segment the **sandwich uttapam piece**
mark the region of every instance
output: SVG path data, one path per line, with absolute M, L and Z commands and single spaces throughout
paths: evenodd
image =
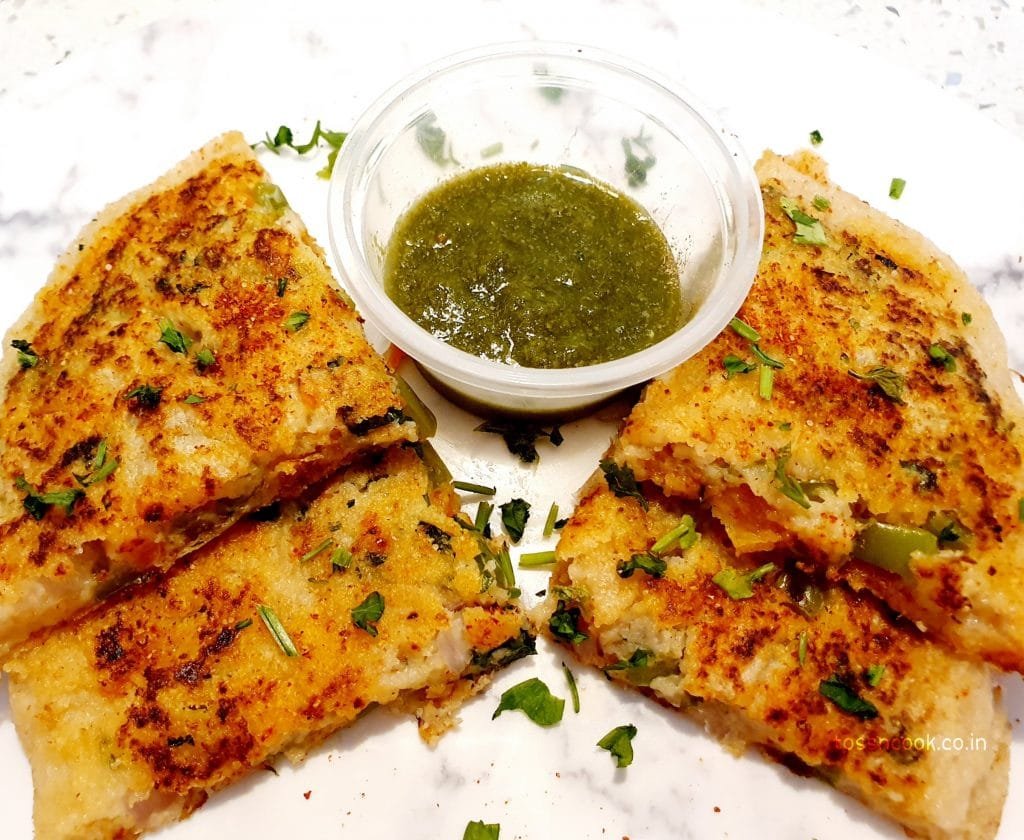
M 550 636 L 612 679 L 697 719 L 736 754 L 752 745 L 787 766 L 816 776 L 901 824 L 912 834 L 937 840 L 990 838 L 996 835 L 1008 786 L 1010 729 L 988 664 L 958 658 L 869 595 L 826 583 L 814 567 L 779 551 L 740 558 L 729 548 L 721 526 L 690 503 L 665 497 L 651 485 L 636 489 L 613 471 L 610 485 L 600 479 L 591 482 L 561 536 L 543 621 Z M 964 735 L 963 749 L 942 750 L 935 738 Z
M 370 448 L 416 437 L 389 371 L 364 338 L 359 317 L 332 278 L 323 254 L 238 133 L 228 133 L 208 144 L 155 183 L 107 208 L 81 233 L 20 321 L 8 333 L 0 373 L 0 655 L 34 630 L 68 616 L 125 581 L 153 568 L 161 568 L 215 536 L 246 512 L 298 492 Z
M 835 577 L 870 591 L 965 654 L 987 659 L 1005 669 L 1024 670 L 1024 412 L 1011 380 L 1005 345 L 987 305 L 959 268 L 927 240 L 826 181 L 820 160 L 809 155 L 789 161 L 767 153 L 757 165 L 767 219 L 763 256 L 751 291 L 734 324 L 699 354 L 649 385 L 621 435 L 625 461 L 639 479 L 654 481 L 671 495 L 706 498 L 739 554 L 798 545 Z
M 479 534 L 462 514 L 450 483 L 431 490 L 428 473 L 412 447 L 395 447 L 330 477 L 315 497 L 277 504 L 257 512 L 153 581 L 124 589 L 99 609 L 44 632 L 19 647 L 6 664 L 14 722 L 32 766 L 35 789 L 34 821 L 37 839 L 132 837 L 188 815 L 214 792 L 282 753 L 294 759 L 374 706 L 396 705 L 419 716 L 423 735 L 433 739 L 452 723 L 454 708 L 486 682 L 486 674 L 534 651 L 534 642 L 507 590 L 513 586 L 507 552 Z

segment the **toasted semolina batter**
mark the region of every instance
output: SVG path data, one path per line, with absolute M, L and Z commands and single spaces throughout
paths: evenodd
M 736 753 L 751 745 L 789 766 L 809 771 L 902 825 L 914 835 L 939 840 L 992 838 L 997 832 L 1008 787 L 1010 730 L 988 665 L 956 658 L 867 594 L 824 584 L 781 551 L 740 559 L 728 548 L 720 526 L 689 503 L 668 499 L 646 484 L 647 511 L 636 498 L 615 495 L 600 478 L 589 483 L 557 546 L 558 560 L 542 617 L 550 635 L 585 662 L 604 669 L 605 675 L 696 718 Z M 619 565 L 645 553 L 687 513 L 696 513 L 700 538 L 684 551 L 676 543 L 663 554 L 664 572 L 636 570 L 624 579 Z M 929 736 L 976 738 L 959 751 L 929 748 Z M 757 569 L 747 595 L 735 577 Z M 730 595 L 714 578 L 728 568 Z M 846 709 L 823 695 L 823 691 L 840 691 Z
M 364 338 L 358 316 L 329 273 L 324 256 L 238 133 L 227 133 L 208 144 L 154 184 L 108 207 L 78 237 L 22 319 L 8 333 L 0 373 L 0 656 L 34 630 L 71 615 L 117 585 L 149 569 L 161 569 L 218 534 L 246 512 L 297 493 L 367 449 L 415 437 L 414 424 L 405 420 L 392 376 Z
M 785 160 L 767 152 L 757 165 L 766 213 L 764 250 L 757 277 L 738 317 L 757 334 L 744 336 L 729 327 L 701 353 L 649 385 L 621 435 L 624 458 L 640 480 L 652 480 L 672 495 L 706 498 L 740 554 L 799 545 L 836 577 L 872 592 L 967 655 L 984 658 L 1005 669 L 1024 671 L 1024 460 L 1024 413 L 1007 368 L 1005 345 L 987 305 L 959 268 L 928 241 L 826 181 L 822 161 L 808 154 Z
M 396 704 L 418 713 L 424 737 L 435 738 L 453 722 L 453 707 L 483 685 L 485 674 L 535 650 L 518 610 L 509 600 L 494 562 L 497 550 L 460 515 L 458 498 L 449 484 L 430 490 L 427 472 L 412 447 L 395 447 L 329 478 L 317 496 L 261 510 L 174 567 L 170 572 L 121 595 L 90 614 L 42 634 L 18 648 L 6 665 L 14 721 L 34 771 L 36 838 L 131 837 L 187 815 L 216 791 L 281 753 L 296 758 L 374 705 Z M 260 616 L 260 607 L 268 607 L 288 638 L 278 641 Z

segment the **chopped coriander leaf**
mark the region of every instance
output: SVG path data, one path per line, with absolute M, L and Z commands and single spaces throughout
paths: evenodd
M 759 366 L 759 396 L 763 399 L 768 400 L 772 399 L 774 379 L 774 368 L 763 364 Z
M 892 178 L 889 189 L 889 197 L 893 199 L 897 199 L 901 198 L 907 182 L 901 178 Z
M 276 296 L 280 298 L 283 297 L 287 289 L 288 282 L 287 278 L 282 277 L 277 280 L 276 287 Z
M 170 320 L 165 318 L 160 321 L 159 324 L 161 331 L 159 342 L 163 343 L 175 353 L 186 354 L 193 341 L 180 331 L 176 329 Z
M 287 656 L 292 657 L 299 655 L 296 647 L 273 609 L 266 605 L 257 606 L 257 613 L 280 648 Z
M 750 372 L 756 368 L 755 364 L 744 360 L 733 354 L 728 354 L 722 359 L 723 366 L 726 371 L 726 380 L 737 374 L 742 374 Z
M 494 557 L 496 577 L 498 585 L 509 592 L 513 597 L 517 597 L 519 592 L 516 588 L 516 581 L 510 555 L 508 550 L 503 543 L 502 547 Z
M 192 393 L 190 393 L 184 398 L 183 402 L 186 404 L 193 405 L 200 404 L 206 401 L 206 397 Z
M 621 660 L 611 665 L 604 667 L 604 671 L 611 671 L 626 670 L 640 668 L 646 668 L 650 663 L 652 651 L 641 648 L 637 648 L 628 660 Z
M 874 383 L 888 399 L 898 404 L 903 404 L 902 395 L 905 381 L 903 375 L 885 366 L 877 366 L 862 374 L 852 369 L 847 370 L 850 375 L 859 380 L 870 381 Z
M 814 197 L 812 204 L 817 210 L 824 211 L 831 208 L 831 203 L 829 199 L 820 195 Z
M 575 714 L 579 714 L 580 710 L 580 701 L 578 687 L 574 676 L 572 672 L 564 662 L 562 662 L 562 668 L 566 678 L 570 693 L 573 709 Z
M 820 131 L 816 129 L 810 132 L 809 136 L 811 144 L 817 146 L 823 142 L 823 137 Z
M 651 578 L 661 578 L 667 570 L 667 562 L 654 554 L 647 552 L 633 554 L 629 560 L 621 560 L 617 565 L 616 569 L 619 576 L 625 579 L 631 577 L 637 569 L 647 573 Z
M 485 536 L 489 536 L 489 520 L 494 507 L 491 503 L 485 501 L 481 501 L 478 506 L 474 524 L 476 530 Z
M 352 558 L 351 553 L 343 547 L 339 547 L 333 551 L 330 557 L 330 561 L 333 571 L 343 571 L 351 565 Z
M 880 683 L 886 671 L 886 666 L 882 664 L 874 664 L 867 668 L 865 672 L 865 678 L 868 684 L 872 687 L 877 687 Z
M 768 356 L 756 343 L 751 346 L 751 351 L 761 364 L 777 369 L 785 368 L 782 362 Z
M 101 459 L 99 451 L 94 461 L 90 472 L 84 475 L 74 474 L 74 477 L 82 487 L 88 487 L 101 481 L 113 474 L 119 465 L 119 461 L 114 458 L 108 458 L 106 453 L 105 444 L 102 441 L 100 445 L 103 451 L 103 456 Z
M 360 604 L 351 610 L 352 624 L 375 638 L 378 634 L 378 630 L 375 625 L 381 618 L 385 609 L 385 602 L 383 596 L 376 590 L 367 596 Z
M 1024 498 L 1020 498 L 1018 502 L 1018 519 L 1020 522 L 1024 522 Z
M 48 509 L 53 506 L 61 507 L 66 515 L 71 515 L 75 505 L 85 495 L 82 490 L 76 488 L 40 493 L 30 493 L 23 501 L 24 508 L 37 520 L 42 519 Z
M 214 352 L 207 348 L 203 348 L 197 352 L 196 357 L 197 365 L 200 370 L 213 366 L 216 362 Z
M 648 510 L 648 504 L 641 492 L 635 478 L 633 471 L 630 467 L 618 464 L 610 459 L 602 459 L 599 465 L 605 477 L 608 487 L 616 497 L 630 497 L 635 498 L 644 510 Z
M 519 563 L 520 568 L 536 568 L 551 565 L 556 562 L 556 552 L 552 550 L 520 554 Z
M 26 369 L 34 367 L 39 363 L 39 355 L 34 351 L 29 342 L 20 339 L 16 339 L 11 341 L 11 346 L 18 351 L 17 357 L 19 364 L 22 369 Z
M 961 312 L 961 319 L 964 326 L 970 325 L 973 319 L 972 314 L 968 312 Z
M 722 589 L 734 600 L 745 600 L 754 596 L 753 584 L 760 581 L 776 569 L 775 563 L 767 563 L 747 573 L 742 573 L 731 567 L 726 566 L 712 578 L 712 582 Z
M 163 387 L 154 387 L 147 384 L 139 386 L 126 394 L 125 399 L 132 401 L 135 407 L 142 409 L 152 409 L 158 406 L 161 400 Z
M 319 146 L 320 139 L 325 141 L 330 148 L 327 165 L 317 173 L 319 177 L 327 179 L 330 175 L 339 150 L 347 137 L 347 133 L 327 130 L 322 128 L 319 119 L 315 126 L 310 140 L 303 144 L 295 144 L 292 130 L 287 126 L 281 125 L 272 139 L 267 132 L 265 139 L 252 144 L 253 150 L 262 144 L 275 154 L 279 154 L 279 149 L 283 147 L 289 147 L 299 154 L 304 154 Z
M 284 322 L 284 328 L 292 332 L 297 332 L 306 325 L 310 318 L 310 313 L 302 311 L 297 311 L 290 314 Z
M 778 450 L 774 475 L 781 493 L 789 498 L 805 509 L 809 509 L 811 504 L 802 486 L 788 474 L 786 468 L 791 456 L 791 451 L 788 444 Z
M 535 463 L 539 457 L 536 447 L 537 438 L 546 437 L 554 447 L 560 446 L 564 439 L 558 426 L 553 426 L 550 432 L 546 431 L 539 425 L 526 421 L 511 420 L 505 421 L 489 420 L 476 427 L 475 431 L 501 435 L 510 453 L 517 456 L 523 463 Z
M 730 320 L 729 325 L 737 334 L 751 342 L 759 342 L 761 337 L 758 332 L 739 318 L 735 317 Z
M 662 553 L 671 548 L 673 543 L 678 542 L 682 549 L 692 547 L 698 535 L 696 531 L 694 519 L 691 515 L 687 514 L 680 519 L 678 524 L 663 535 L 650 547 L 650 552 L 657 555 Z
M 784 212 L 794 223 L 796 228 L 793 238 L 794 243 L 810 245 L 827 245 L 827 239 L 824 229 L 820 221 L 803 212 L 794 201 L 784 196 L 780 201 L 780 205 Z
M 557 503 L 552 502 L 548 514 L 542 533 L 545 538 L 551 536 L 557 519 L 558 511 L 558 507 Z
M 864 720 L 875 719 L 878 715 L 878 709 L 871 703 L 863 699 L 836 674 L 827 680 L 822 680 L 819 685 L 819 693 L 843 711 Z
M 251 618 L 246 618 L 236 623 L 234 628 L 237 632 L 248 628 L 252 626 L 253 622 Z
M 503 524 L 510 538 L 514 544 L 519 542 L 523 535 L 530 511 L 530 504 L 521 498 L 514 498 L 508 502 L 501 504 L 499 507 Z
M 946 372 L 954 372 L 956 369 L 956 361 L 953 355 L 948 352 L 945 348 L 938 344 L 931 344 L 928 348 L 928 354 L 933 363 L 940 365 L 944 368 Z
M 597 742 L 597 746 L 610 752 L 615 759 L 617 768 L 626 768 L 632 763 L 634 756 L 632 741 L 638 733 L 635 725 L 630 724 L 616 727 L 609 732 Z
M 327 538 L 317 546 L 306 553 L 300 558 L 300 562 L 303 563 L 308 562 L 329 549 L 335 543 L 331 538 Z
M 800 666 L 803 667 L 806 661 L 808 648 L 808 636 L 807 631 L 804 631 L 799 634 L 797 657 Z
M 554 530 L 560 530 L 564 528 L 568 523 L 568 518 L 563 518 L 555 521 L 554 526 Z
M 561 721 L 563 714 L 565 701 L 552 695 L 544 682 L 537 678 L 531 678 L 505 691 L 502 695 L 498 706 L 492 716 L 492 721 L 507 710 L 521 710 L 535 723 L 542 726 L 551 726 Z
M 464 834 L 463 840 L 499 840 L 500 830 L 500 824 L 487 824 L 482 821 L 472 821 L 467 824 Z
M 575 645 L 587 640 L 589 636 L 578 628 L 582 615 L 578 607 L 567 608 L 565 600 L 559 600 L 556 608 L 549 621 L 549 628 L 554 636 Z
M 469 675 L 476 675 L 495 671 L 523 658 L 536 654 L 536 639 L 528 632 L 524 630 L 516 637 L 508 640 L 497 647 L 483 652 L 473 651 L 471 657 L 472 670 Z

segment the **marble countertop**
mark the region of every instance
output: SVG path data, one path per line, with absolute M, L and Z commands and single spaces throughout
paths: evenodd
M 687 3 L 668 0 L 433 0 L 429 2 L 307 0 L 297 5 L 187 0 L 0 0 L 0 332 L 26 308 L 59 254 L 102 205 L 150 181 L 215 134 L 236 127 L 252 140 L 285 121 L 304 137 L 317 119 L 345 130 L 386 86 L 426 62 L 468 46 L 526 38 L 576 41 L 629 55 L 697 93 L 736 134 L 753 158 L 763 147 L 787 151 L 807 144 L 811 128 L 824 131 L 823 154 L 837 183 L 928 236 L 962 265 L 988 301 L 1009 343 L 1011 364 L 1024 370 L 1024 74 L 1014 45 L 1024 44 L 1024 7 L 1019 0 L 893 0 L 879 3 L 745 0 Z M 281 765 L 217 795 L 200 813 L 160 837 L 264 836 L 456 838 L 471 818 L 502 823 L 502 840 L 630 838 L 637 840 L 733 837 L 899 839 L 901 830 L 823 784 L 797 777 L 752 755 L 736 760 L 692 722 L 608 685 L 600 674 L 576 667 L 584 708 L 557 727 L 541 731 L 519 715 L 490 720 L 499 692 L 538 674 L 562 697 L 566 692 L 560 654 L 542 643 L 539 655 L 502 673 L 484 697 L 466 705 L 461 726 L 432 751 L 418 742 L 412 723 L 376 713 L 331 739 L 297 770 Z M 436 401 L 440 423 L 438 449 L 457 475 L 570 510 L 574 494 L 605 448 L 612 426 L 568 425 L 565 445 L 533 471 L 503 460 L 500 441 L 480 444 L 473 417 Z M 7 838 L 30 837 L 32 789 L 28 766 L 14 732 L 4 684 L 0 683 L 0 804 Z M 326 185 L 314 176 L 324 160 L 263 153 L 261 159 L 317 239 L 327 246 Z M 1024 688 L 1017 678 L 1004 681 L 1014 736 L 1012 778 L 1002 838 L 1024 836 Z M 619 772 L 593 743 L 610 728 L 630 721 L 638 727 L 636 762 Z M 527 595 L 547 586 L 543 572 L 519 572 Z M 908 190 L 898 202 L 887 196 L 891 176 L 906 177 Z M 551 548 L 528 539 L 516 550 Z
M 746 0 L 750 5 L 788 19 L 808 23 L 821 32 L 884 58 L 921 76 L 1024 139 L 1024 60 L 1019 51 L 1024 42 L 1024 3 L 1007 0 L 893 0 L 886 2 L 859 0 Z M 95 48 L 127 32 L 171 14 L 186 14 L 207 8 L 208 0 L 149 0 L 144 4 L 126 0 L 0 0 L 0 94 L 24 77 L 34 75 L 82 50 Z M 826 60 L 827 51 L 818 48 L 806 58 L 811 67 L 817 54 Z M 658 0 L 643 3 L 657 7 Z

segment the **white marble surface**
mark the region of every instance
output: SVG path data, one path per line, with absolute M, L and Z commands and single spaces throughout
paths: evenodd
M 44 279 L 55 256 L 101 205 L 152 179 L 212 135 L 234 126 L 253 138 L 285 121 L 302 134 L 320 117 L 336 130 L 346 128 L 382 88 L 429 59 L 480 43 L 532 37 L 577 41 L 624 53 L 687 85 L 721 114 L 753 156 L 766 145 L 784 151 L 805 144 L 809 129 L 819 128 L 827 139 L 821 148 L 838 182 L 932 237 L 963 264 L 995 309 L 1018 367 L 1024 367 L 1024 145 L 1020 138 L 1020 67 L 982 64 L 984 49 L 956 24 L 970 7 L 1009 45 L 1022 10 L 989 3 L 894 2 L 898 16 L 881 4 L 757 3 L 589 2 L 574 0 L 344 4 L 320 0 L 294 4 L 204 4 L 158 0 L 141 12 L 133 3 L 3 2 L 0 15 L 0 329 L 15 319 Z M 902 832 L 819 783 L 799 779 L 753 756 L 735 760 L 691 724 L 578 668 L 583 710 L 548 732 L 511 713 L 490 721 L 500 690 L 536 674 L 566 697 L 558 652 L 547 649 L 500 676 L 494 689 L 465 709 L 462 726 L 432 751 L 419 744 L 411 724 L 377 712 L 327 743 L 301 768 L 261 774 L 220 796 L 165 837 L 253 836 L 458 838 L 471 818 L 502 823 L 502 839 L 759 837 L 898 838 Z M 592 420 L 567 427 L 564 448 L 532 472 L 510 463 L 497 441 L 479 442 L 470 431 L 473 420 L 430 396 L 442 417 L 440 450 L 460 476 L 492 482 L 545 508 L 553 497 L 567 510 L 573 491 L 595 462 L 611 427 Z M 0 686 L 0 803 L 5 837 L 29 837 L 31 785 Z M 326 186 L 312 175 L 323 162 L 267 157 L 266 164 L 316 236 L 326 243 Z M 1002 837 L 1024 836 L 1024 759 L 1021 680 L 1007 679 L 1008 704 L 1015 723 L 1014 772 Z M 637 724 L 636 763 L 620 772 L 593 743 L 614 725 Z M 890 177 L 906 177 L 908 189 L 899 203 L 886 198 Z M 960 97 L 940 88 L 948 72 L 961 72 L 960 93 Z M 522 588 L 531 593 L 546 585 L 542 573 L 526 573 Z M 971 56 L 959 71 L 947 62 L 950 48 Z M 534 528 L 523 550 L 542 547 Z M 865 21 L 881 18 L 892 25 L 872 30 Z M 168 9 L 175 18 L 145 23 Z M 900 38 L 915 46 L 901 54 Z

